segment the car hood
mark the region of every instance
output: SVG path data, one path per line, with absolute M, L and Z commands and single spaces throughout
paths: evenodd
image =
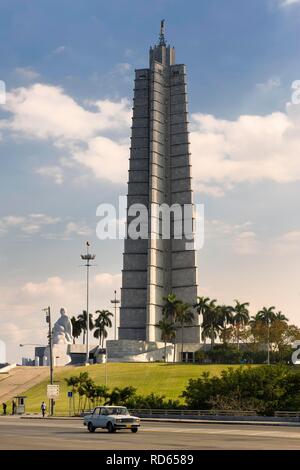
M 110 418 L 123 419 L 127 418 L 136 419 L 141 419 L 138 417 L 130 415 L 125 415 L 127 414 L 121 415 L 112 414 L 110 415 L 106 415 L 107 419 L 108 417 Z M 89 414 L 84 416 L 84 420 L 87 420 L 94 416 L 93 414 Z
M 139 419 L 138 417 L 130 415 L 119 415 L 111 414 L 113 415 L 108 415 L 109 417 L 113 417 L 117 419 L 131 418 L 132 419 Z

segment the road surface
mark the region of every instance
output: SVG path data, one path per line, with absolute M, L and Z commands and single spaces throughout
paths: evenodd
M 120 431 L 114 434 L 108 434 L 106 430 L 98 430 L 93 434 L 89 433 L 79 420 L 70 421 L 66 420 L 29 420 L 9 416 L 0 418 L 0 450 L 26 449 L 30 450 L 41 449 L 64 449 L 68 450 L 81 449 L 130 450 L 159 450 L 163 449 L 170 450 L 236 450 L 255 449 L 259 450 L 300 449 L 300 427 L 278 427 L 255 425 L 236 425 L 205 423 L 193 423 L 189 424 L 181 423 L 159 423 L 151 422 L 143 423 L 138 433 L 133 434 L 129 431 Z

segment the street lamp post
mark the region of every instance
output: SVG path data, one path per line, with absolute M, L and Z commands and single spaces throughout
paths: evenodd
M 117 306 L 120 302 L 120 300 L 117 300 L 117 292 L 115 289 L 114 294 L 114 299 L 112 300 L 111 301 L 112 304 L 114 304 L 114 314 L 115 322 L 114 320 L 115 325 L 114 332 L 114 339 L 117 340 Z
M 268 348 L 267 355 L 267 364 L 270 365 L 270 321 L 268 318 L 268 341 L 267 350 Z
M 48 340 L 50 356 L 49 360 L 50 370 L 50 383 L 52 386 L 54 382 L 53 369 L 53 353 L 52 332 L 51 315 L 51 311 L 50 307 L 46 307 L 48 308 L 43 309 L 46 313 L 46 323 L 47 321 L 49 327 L 48 332 Z M 50 399 L 50 415 L 53 416 L 53 412 L 54 406 L 53 399 Z
M 86 322 L 86 365 L 90 364 L 89 363 L 89 270 L 91 266 L 91 261 L 95 259 L 96 255 L 93 255 L 89 253 L 89 249 L 90 245 L 89 242 L 86 242 L 86 246 L 87 250 L 85 255 L 81 255 L 81 259 L 87 262 L 84 266 L 87 268 L 87 280 L 86 301 L 86 306 L 87 304 L 86 311 L 87 315 Z

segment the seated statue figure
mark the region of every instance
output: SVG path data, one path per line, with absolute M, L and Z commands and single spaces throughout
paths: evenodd
M 70 319 L 66 313 L 64 308 L 60 308 L 60 317 L 55 323 L 52 331 L 53 335 L 53 344 L 71 344 L 73 339 L 72 334 L 72 324 L 70 320 Z

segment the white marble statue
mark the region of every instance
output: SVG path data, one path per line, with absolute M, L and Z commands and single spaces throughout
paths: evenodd
M 70 319 L 66 313 L 64 308 L 60 308 L 60 317 L 55 323 L 52 331 L 53 335 L 53 345 L 58 344 L 72 344 L 73 337 L 72 334 L 72 324 L 70 320 Z

